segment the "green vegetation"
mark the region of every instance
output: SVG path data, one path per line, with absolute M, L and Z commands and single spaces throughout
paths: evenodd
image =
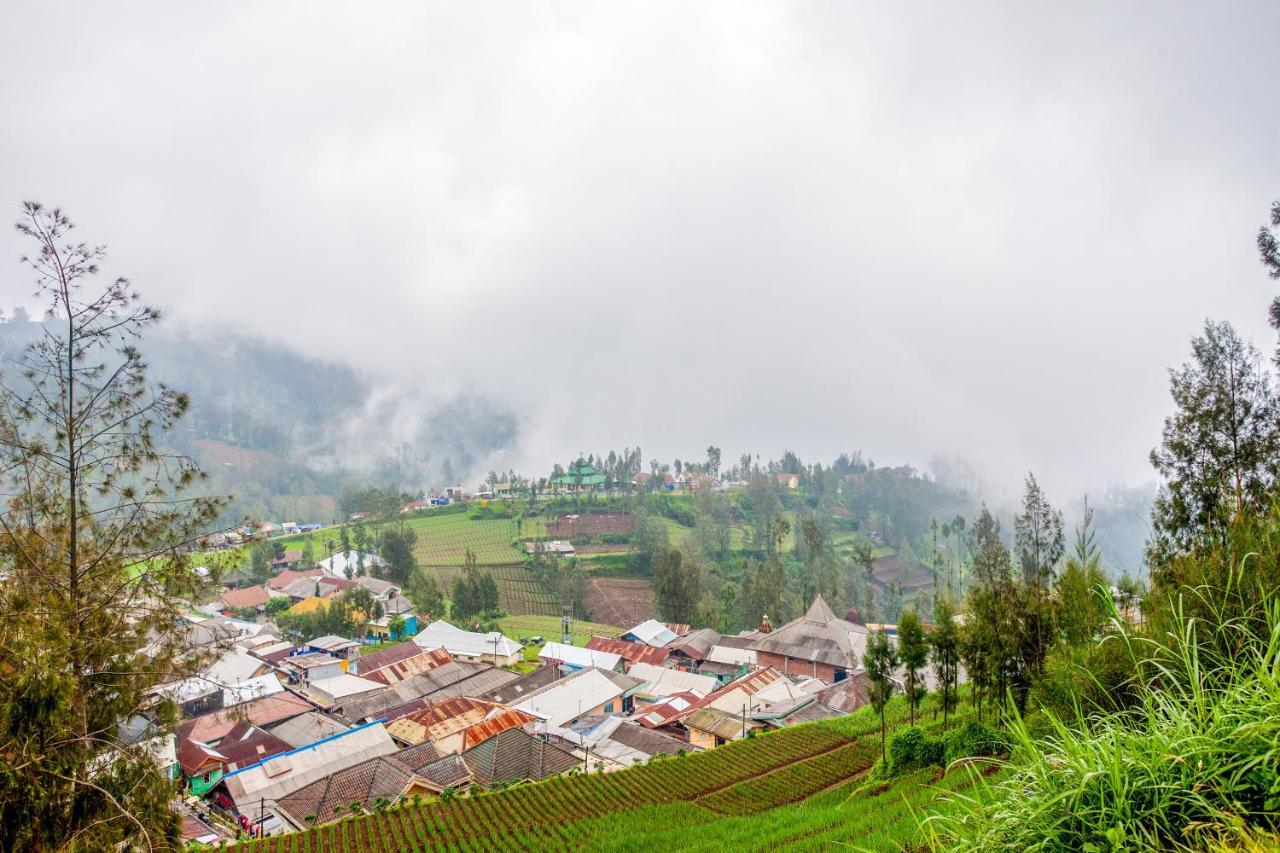
M 544 637 L 548 641 L 560 639 L 561 625 L 561 617 L 524 615 L 522 616 L 506 616 L 497 620 L 497 627 L 507 636 L 518 639 L 526 639 L 536 636 Z M 571 625 L 571 635 L 574 645 L 583 646 L 594 635 L 616 637 L 627 628 L 584 621 L 574 620 Z

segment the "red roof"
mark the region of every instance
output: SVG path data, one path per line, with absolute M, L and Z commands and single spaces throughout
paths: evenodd
M 645 644 L 618 639 L 597 636 L 593 636 L 585 647 L 590 650 L 615 654 L 632 663 L 645 663 L 660 666 L 670 653 L 669 649 L 649 646 Z
M 220 752 L 199 741 L 193 740 L 185 740 L 178 745 L 177 756 L 184 773 L 189 776 L 203 776 L 210 768 L 222 766 L 226 759 Z
M 261 584 L 241 589 L 225 590 L 220 599 L 227 609 L 240 609 L 264 606 L 270 597 L 266 589 Z
M 294 581 L 303 578 L 313 578 L 322 574 L 322 570 L 318 568 L 303 570 L 294 570 L 286 569 L 267 581 L 267 588 L 275 590 L 280 590 L 287 586 Z
M 664 623 L 664 625 L 678 637 L 682 637 L 690 633 L 691 629 L 690 625 L 682 623 Z
M 240 721 L 219 743 L 218 752 L 223 756 L 231 769 L 235 767 L 245 767 L 277 754 L 290 751 L 293 747 L 278 737 L 245 721 Z

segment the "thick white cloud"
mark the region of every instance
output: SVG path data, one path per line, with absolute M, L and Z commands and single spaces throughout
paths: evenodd
M 909 7 L 733 3 L 714 4 L 178 4 L 25 4 L 7 10 L 0 38 L 0 200 L 31 196 L 67 206 L 91 239 L 110 240 L 119 268 L 186 322 L 231 325 L 445 394 L 463 390 L 502 399 L 525 415 L 523 458 L 534 469 L 572 453 L 640 443 L 649 455 L 698 457 L 707 444 L 777 455 L 786 446 L 818 459 L 860 446 L 878 460 L 924 462 L 937 449 L 969 455 L 997 481 L 1033 467 L 1058 492 L 1108 480 L 1142 479 L 1167 406 L 1164 368 L 1182 360 L 1204 316 L 1230 319 L 1270 348 L 1263 312 L 1271 294 L 1250 240 L 1280 186 L 1280 119 L 1271 107 L 1280 5 L 1254 4 L 913 4 Z M 27 291 L 16 265 L 0 275 L 0 299 L 11 305 Z M 2 235 L 0 255 L 17 255 L 17 235 Z

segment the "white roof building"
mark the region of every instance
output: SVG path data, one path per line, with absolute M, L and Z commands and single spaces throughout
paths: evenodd
M 627 674 L 644 682 L 635 692 L 648 696 L 663 697 L 683 692 L 694 692 L 704 697 L 718 688 L 718 682 L 715 677 L 642 663 L 634 663 Z
M 745 666 L 757 666 L 757 653 L 752 649 L 737 648 L 728 646 L 714 645 L 708 653 L 707 661 L 728 665 Z
M 337 578 L 347 579 L 346 569 L 350 565 L 352 577 L 359 575 L 360 557 L 366 574 L 373 566 L 385 566 L 385 561 L 377 555 L 372 553 L 364 553 L 358 554 L 353 550 L 346 554 L 338 552 L 318 563 L 325 575 Z
M 204 677 L 221 686 L 232 686 L 260 675 L 268 669 L 267 664 L 242 648 L 235 647 L 228 650 L 202 672 Z
M 539 658 L 548 663 L 562 663 L 574 668 L 596 667 L 608 670 L 615 670 L 621 661 L 621 656 L 613 653 L 603 652 L 556 642 L 547 642 L 539 653 Z
M 373 758 L 394 753 L 397 749 L 396 744 L 380 722 L 374 722 L 330 737 L 231 772 L 224 777 L 228 791 L 239 806 L 243 808 L 263 800 L 275 800 L 334 773 Z
M 474 660 L 489 658 L 499 661 L 509 660 L 516 661 L 522 656 L 523 648 L 519 643 L 506 637 L 499 632 L 482 633 L 465 631 L 443 620 L 438 620 L 429 625 L 414 637 L 415 644 L 427 649 L 444 648 L 457 659 Z
M 345 673 L 340 675 L 310 680 L 305 691 L 321 704 L 332 705 L 342 700 L 368 692 L 385 689 L 388 685 Z
M 284 687 L 277 676 L 273 673 L 268 673 L 261 676 L 243 681 L 223 690 L 223 708 L 229 708 L 259 698 L 276 694 L 284 691 Z
M 676 639 L 676 635 L 662 623 L 652 618 L 635 626 L 623 635 L 623 639 L 634 638 L 635 641 L 656 647 L 664 647 Z
M 622 699 L 644 682 L 629 676 L 596 668 L 586 668 L 533 692 L 513 707 L 540 718 L 553 727 L 562 727 L 579 718 L 594 713 L 621 713 Z

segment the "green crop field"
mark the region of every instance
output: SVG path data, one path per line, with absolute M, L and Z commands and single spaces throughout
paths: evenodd
M 536 577 L 531 570 L 522 565 L 493 565 L 480 567 L 482 572 L 492 574 L 498 587 L 500 608 L 510 614 L 521 616 L 531 615 L 558 616 L 561 610 L 558 600 Z M 433 575 L 441 591 L 448 596 L 455 580 L 463 574 L 462 566 L 419 566 L 418 571 Z
M 540 636 L 549 641 L 559 641 L 561 637 L 561 621 L 559 616 L 546 616 L 525 615 L 505 617 L 499 621 L 499 626 L 505 635 L 516 639 Z M 571 634 L 574 645 L 583 646 L 594 635 L 616 637 L 626 629 L 620 627 L 585 621 L 573 620 L 571 627 Z
M 879 718 L 865 709 L 850 716 L 758 735 L 709 751 L 662 759 L 608 774 L 573 774 L 446 802 L 398 805 L 380 814 L 351 817 L 311 831 L 248 843 L 244 849 L 280 853 L 323 851 L 482 850 L 644 849 L 713 850 L 827 849 L 833 845 L 879 850 L 897 850 L 920 841 L 916 813 L 936 800 L 941 789 L 968 787 L 974 778 L 960 770 L 939 779 L 939 771 L 927 771 L 886 784 L 869 784 L 865 777 L 879 755 Z M 889 714 L 896 726 L 905 721 L 905 702 L 896 699 Z

